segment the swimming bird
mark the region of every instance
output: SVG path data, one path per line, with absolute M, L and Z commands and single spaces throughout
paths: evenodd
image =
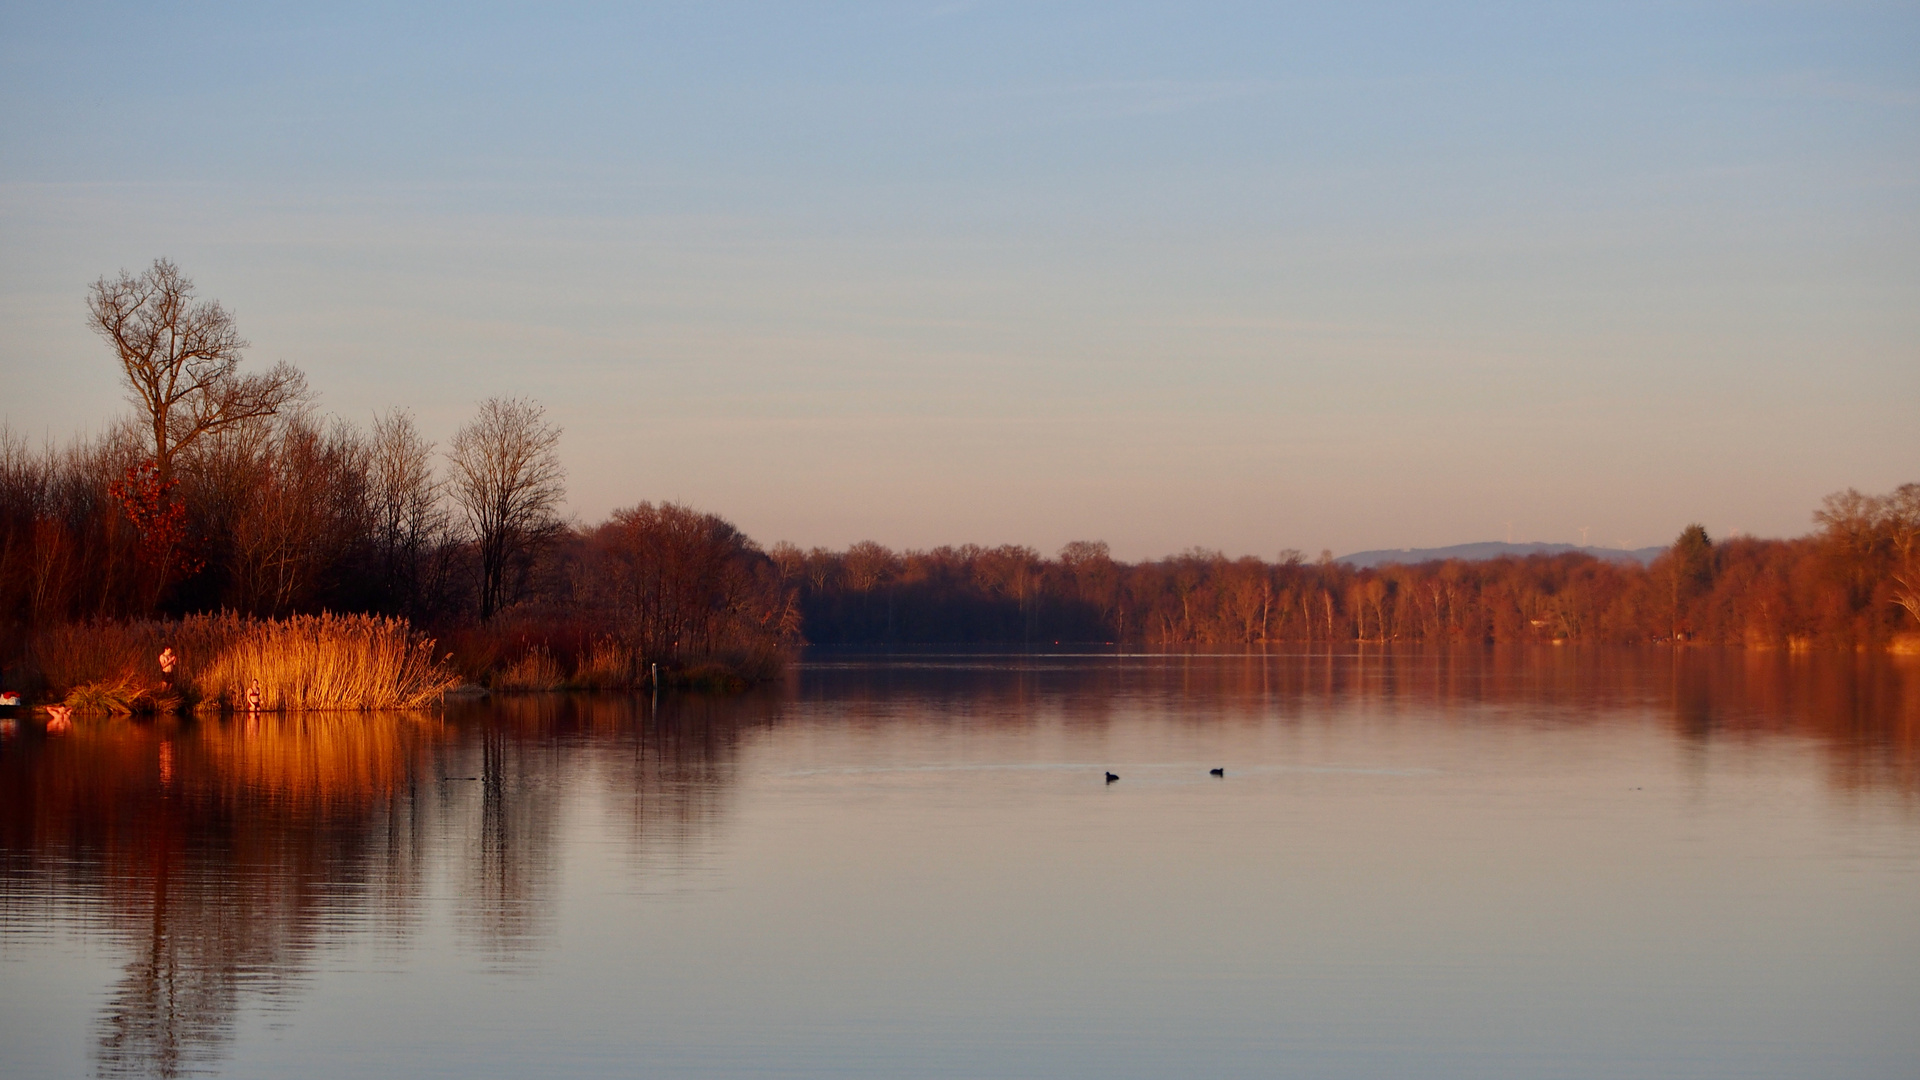
M 1214 768 L 1210 770 L 1210 775 L 1216 777 L 1224 777 L 1224 768 Z
M 1116 774 L 1109 771 L 1105 773 L 1105 782 L 1109 784 L 1118 780 L 1119 776 Z

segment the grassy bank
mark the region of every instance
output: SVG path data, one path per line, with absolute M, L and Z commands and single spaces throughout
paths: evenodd
M 732 693 L 777 678 L 785 665 L 787 651 L 768 642 L 736 645 L 694 655 L 649 655 L 634 643 L 606 634 L 599 625 L 564 614 L 549 612 L 510 612 L 485 624 L 464 626 L 447 632 L 444 644 L 452 666 L 469 681 L 499 693 L 580 690 L 643 692 L 658 688 Z
M 493 667 L 469 672 L 474 681 L 498 692 L 579 690 L 644 691 L 658 688 L 733 693 L 775 678 L 783 666 L 779 654 L 730 654 L 650 663 L 637 651 L 612 640 L 598 642 L 570 657 L 543 644 L 532 645 L 517 657 Z
M 42 697 L 65 702 L 83 714 L 136 713 L 191 707 L 245 710 L 248 686 L 258 679 L 263 711 L 409 709 L 434 702 L 461 680 L 457 672 L 434 654 L 434 642 L 400 619 L 360 615 L 298 616 L 282 620 L 258 620 L 232 614 L 181 619 L 66 624 L 39 630 L 29 640 L 29 658 Z M 167 647 L 180 657 L 170 688 L 164 684 L 156 657 Z

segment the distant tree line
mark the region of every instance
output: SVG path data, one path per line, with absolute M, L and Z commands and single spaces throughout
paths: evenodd
M 769 554 L 797 595 L 807 638 L 815 643 L 1124 642 L 1157 645 L 1251 645 L 1282 642 L 1637 643 L 1672 641 L 1771 647 L 1879 647 L 1920 627 L 1920 484 L 1908 484 L 1884 497 L 1850 491 L 1830 496 L 1816 516 L 1820 531 L 1791 541 L 1738 538 L 1716 542 L 1696 524 L 1649 566 L 1604 561 L 1583 553 L 1356 568 L 1326 558 L 1311 562 L 1290 551 L 1271 561 L 1199 549 L 1135 564 L 1114 560 L 1103 542 L 1074 542 L 1049 559 L 1030 548 L 961 546 L 898 552 L 867 542 L 841 552 L 777 545 Z
M 780 544 L 764 550 L 722 518 L 677 504 L 638 503 L 593 526 L 559 519 L 565 476 L 556 451 L 560 433 L 531 400 L 489 398 L 442 452 L 398 409 L 359 425 L 320 415 L 301 373 L 285 365 L 254 375 L 240 370 L 245 343 L 220 305 L 194 299 L 192 282 L 163 259 L 143 273 L 98 280 L 89 292 L 88 316 L 119 362 L 133 413 L 99 437 L 41 448 L 0 427 L 0 659 L 18 655 L 33 626 L 221 611 L 268 617 L 324 612 L 401 615 L 459 647 L 471 668 L 509 666 L 533 652 L 609 686 L 634 681 L 644 665 L 772 654 L 786 644 L 1125 642 L 1158 645 L 1250 645 L 1275 642 L 1704 642 L 1774 646 L 1873 646 L 1920 626 L 1920 484 L 1875 497 L 1850 490 L 1827 498 L 1813 534 L 1796 540 L 1714 539 L 1693 525 L 1651 567 L 1611 564 L 1580 554 L 1358 569 L 1285 551 L 1274 562 L 1197 549 L 1156 561 L 1118 562 L 1103 542 L 1070 543 L 1050 559 L 1025 546 L 966 546 L 897 552 L 870 541 L 839 551 Z

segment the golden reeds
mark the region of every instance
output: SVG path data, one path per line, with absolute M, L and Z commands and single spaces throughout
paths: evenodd
M 156 658 L 162 647 L 171 647 L 181 658 L 173 681 L 183 696 L 201 705 L 245 710 L 247 690 L 258 679 L 264 711 L 347 709 L 413 708 L 434 702 L 459 681 L 457 674 L 433 657 L 433 641 L 414 631 L 404 619 L 359 615 L 296 616 L 285 620 L 260 620 L 227 614 L 166 621 L 72 624 L 48 629 L 36 635 L 32 651 L 42 674 L 58 693 L 81 694 L 84 703 L 120 712 L 112 703 L 164 699 Z
M 230 798 L 249 797 L 301 817 L 360 811 L 391 793 L 407 779 L 409 764 L 417 760 L 422 745 L 435 739 L 439 726 L 395 713 L 349 716 L 337 714 L 307 718 L 266 717 L 256 720 L 238 718 L 223 725 L 199 725 L 194 747 L 205 767 L 197 771 Z
M 434 660 L 431 640 L 414 633 L 404 619 L 357 615 L 319 615 L 250 623 L 206 666 L 194 672 L 195 686 L 203 699 L 242 709 L 252 680 L 260 681 L 263 711 L 410 708 L 433 702 L 460 680 Z
M 578 661 L 571 685 L 586 689 L 627 689 L 640 686 L 645 666 L 637 650 L 613 638 L 604 638 L 594 644 L 591 650 Z
M 566 684 L 566 678 L 558 662 L 547 648 L 537 645 L 528 650 L 523 656 L 495 674 L 492 685 L 496 689 L 505 690 L 546 691 L 560 689 Z
M 139 713 L 169 712 L 179 707 L 181 699 L 163 689 L 146 686 L 135 676 L 123 673 L 117 680 L 84 683 L 72 688 L 62 702 L 76 713 L 84 715 L 111 715 L 124 716 Z

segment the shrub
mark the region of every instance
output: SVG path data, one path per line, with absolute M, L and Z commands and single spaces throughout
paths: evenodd
M 158 703 L 154 694 L 131 675 L 123 675 L 113 682 L 103 681 L 89 682 L 73 687 L 62 702 L 75 713 L 83 715 L 117 715 L 121 716 L 158 711 Z

